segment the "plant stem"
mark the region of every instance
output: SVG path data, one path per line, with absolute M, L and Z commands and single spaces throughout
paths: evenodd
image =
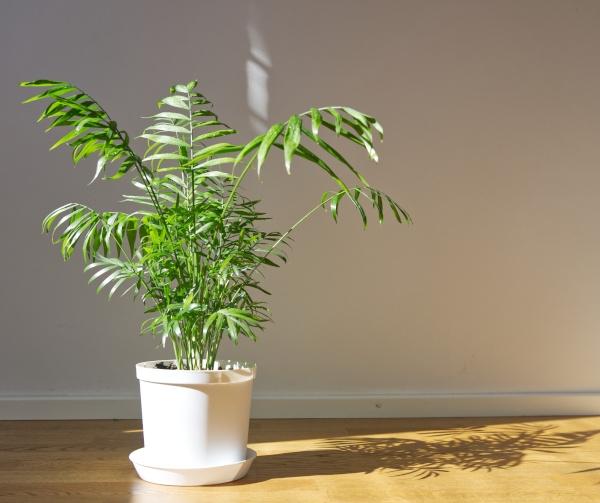
M 241 183 L 247 174 L 251 166 L 257 155 L 255 152 L 240 174 L 237 178 L 235 183 L 225 204 L 221 215 L 224 215 L 231 204 L 236 193 Z
M 257 264 L 253 268 L 248 276 L 251 277 L 256 270 L 279 244 L 292 232 L 307 219 L 320 208 L 337 196 L 345 191 L 341 190 L 331 196 L 313 208 L 308 212 L 301 218 L 290 227 L 267 251 L 261 258 L 261 261 Z

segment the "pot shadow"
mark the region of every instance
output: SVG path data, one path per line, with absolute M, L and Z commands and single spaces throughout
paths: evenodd
M 453 470 L 474 471 L 488 471 L 513 468 L 521 464 L 527 454 L 537 452 L 556 453 L 579 446 L 598 434 L 600 430 L 593 430 L 563 433 L 555 432 L 557 426 L 545 425 L 514 424 L 501 429 L 473 428 L 444 430 L 422 433 L 424 439 L 404 438 L 395 436 L 377 437 L 353 437 L 329 439 L 321 442 L 316 450 L 275 454 L 259 455 L 247 476 L 231 485 L 253 484 L 276 478 L 302 477 L 356 473 L 368 474 L 379 471 L 395 476 L 407 476 L 419 479 L 436 477 Z

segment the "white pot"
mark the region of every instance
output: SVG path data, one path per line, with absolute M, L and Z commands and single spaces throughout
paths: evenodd
M 248 459 L 247 445 L 252 389 L 255 373 L 255 366 L 242 362 L 221 361 L 216 363 L 215 368 L 221 367 L 225 370 L 172 370 L 155 368 L 156 360 L 136 364 L 136 375 L 140 382 L 144 445 L 144 458 L 147 466 L 151 466 L 201 469 L 239 463 Z

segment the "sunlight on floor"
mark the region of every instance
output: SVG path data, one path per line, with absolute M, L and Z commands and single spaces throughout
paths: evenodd
M 599 501 L 600 418 L 561 418 L 539 419 L 520 418 L 487 420 L 482 418 L 442 419 L 289 421 L 255 421 L 250 446 L 258 452 L 258 457 L 247 478 L 221 486 L 194 488 L 170 488 L 148 484 L 136 479 L 132 486 L 132 502 L 175 501 L 191 501 L 200 495 L 210 497 L 211 502 L 243 501 L 247 502 L 318 501 L 350 501 L 407 502 L 411 501 L 446 502 L 545 502 L 551 494 L 551 501 Z

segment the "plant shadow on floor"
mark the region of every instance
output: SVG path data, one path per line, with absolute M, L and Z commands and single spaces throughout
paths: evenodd
M 384 437 L 350 437 L 325 440 L 320 443 L 320 449 L 278 454 L 259 455 L 247 477 L 232 484 L 248 484 L 260 482 L 273 478 L 301 477 L 382 471 L 392 476 L 408 476 L 421 479 L 438 476 L 454 470 L 477 471 L 490 471 L 515 467 L 521 464 L 527 454 L 536 452 L 557 453 L 581 445 L 600 432 L 595 430 L 561 433 L 555 431 L 557 427 L 552 425 L 515 424 L 498 428 L 474 427 L 424 432 L 418 438 Z

